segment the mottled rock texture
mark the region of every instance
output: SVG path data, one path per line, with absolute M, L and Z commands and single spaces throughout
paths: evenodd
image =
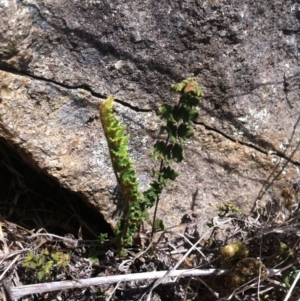
M 299 146 L 300 142 L 299 107 L 300 103 L 300 5 L 298 0 L 277 1 L 227 0 L 192 1 L 110 0 L 85 1 L 35 0 L 0 0 L 0 135 L 21 154 L 24 159 L 36 168 L 60 182 L 62 186 L 81 195 L 83 199 L 99 210 L 113 226 L 118 219 L 119 211 L 116 183 L 111 167 L 103 134 L 98 118 L 98 105 L 107 95 L 115 95 L 118 103 L 116 108 L 131 135 L 131 155 L 136 164 L 142 189 L 147 189 L 153 164 L 149 156 L 160 123 L 155 113 L 161 104 L 175 102 L 176 98 L 169 91 L 170 84 L 178 82 L 192 74 L 196 77 L 205 94 L 201 107 L 201 114 L 195 126 L 195 138 L 186 145 L 186 162 L 177 167 L 181 177 L 163 193 L 159 214 L 169 226 L 177 225 L 185 212 L 193 210 L 205 221 L 216 209 L 216 204 L 231 200 L 248 212 L 257 200 L 279 196 L 281 188 L 299 178 L 300 158 Z

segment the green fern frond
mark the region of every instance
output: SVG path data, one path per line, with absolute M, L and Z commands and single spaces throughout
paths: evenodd
M 126 127 L 121 125 L 113 109 L 114 98 L 110 96 L 100 105 L 100 118 L 107 142 L 114 172 L 119 186 L 123 195 L 123 216 L 116 232 L 120 236 L 122 245 L 131 243 L 133 235 L 137 232 L 138 224 L 142 222 L 144 214 L 142 207 L 139 213 L 132 211 L 133 207 L 129 204 L 142 202 L 142 195 L 139 191 L 139 184 L 136 178 L 134 166 L 129 156 L 128 147 L 129 135 L 125 135 Z
M 125 135 L 126 127 L 121 125 L 115 114 L 113 110 L 113 106 L 114 98 L 110 96 L 100 105 L 100 117 L 102 125 L 108 144 L 108 146 L 112 163 L 118 182 L 121 187 L 126 182 L 123 182 L 124 178 L 123 174 L 130 173 L 131 177 L 131 182 L 136 184 L 138 187 L 138 183 L 136 179 L 132 161 L 130 159 L 128 151 L 128 142 L 130 137 L 129 135 Z

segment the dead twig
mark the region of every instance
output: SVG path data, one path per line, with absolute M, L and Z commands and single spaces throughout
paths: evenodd
M 300 271 L 298 271 L 298 273 L 295 279 L 294 280 L 294 281 L 285 297 L 284 301 L 288 301 L 291 295 L 294 288 L 298 281 L 300 277 Z
M 29 285 L 25 285 L 16 287 L 12 287 L 8 288 L 11 299 L 15 299 L 20 298 L 24 296 L 39 293 L 43 293 L 52 291 L 70 289 L 87 287 L 95 285 L 106 285 L 121 282 L 137 281 L 142 280 L 156 279 L 164 277 L 176 277 L 199 276 L 224 275 L 230 271 L 226 269 L 192 269 L 190 270 L 161 271 L 160 271 L 131 274 L 109 276 L 103 277 L 98 277 L 73 281 L 72 280 L 56 282 L 44 283 Z

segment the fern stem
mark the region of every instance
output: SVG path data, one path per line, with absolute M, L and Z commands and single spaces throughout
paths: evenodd
M 152 224 L 151 239 L 152 240 L 155 230 L 155 224 L 157 212 L 159 202 L 160 198 L 160 195 L 158 195 L 156 199 L 155 208 L 153 218 Z M 160 166 L 160 167 L 159 171 L 161 172 L 164 165 L 164 159 L 161 159 Z M 168 135 L 166 139 L 165 145 L 166 144 L 167 146 L 170 138 L 170 135 Z M 161 179 L 161 175 L 159 175 L 158 180 L 159 183 Z

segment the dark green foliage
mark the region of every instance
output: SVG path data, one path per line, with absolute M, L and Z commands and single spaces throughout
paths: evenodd
M 173 106 L 166 104 L 161 107 L 159 111 L 159 118 L 167 124 L 161 126 L 160 135 L 166 134 L 165 141 L 159 140 L 154 144 L 153 159 L 160 159 L 160 167 L 159 171 L 155 171 L 153 175 L 154 179 L 148 190 L 144 192 L 144 198 L 148 204 L 152 205 L 156 204 L 152 228 L 154 232 L 156 225 L 156 218 L 157 206 L 159 201 L 159 197 L 162 191 L 162 187 L 175 180 L 178 174 L 169 164 L 173 161 L 176 163 L 182 162 L 184 158 L 183 142 L 193 136 L 193 132 L 192 125 L 198 116 L 198 112 L 193 108 L 200 104 L 200 97 L 204 96 L 194 78 L 189 78 L 176 85 L 172 85 L 172 90 L 180 94 L 180 99 L 177 105 Z
M 156 231 L 162 231 L 166 230 L 166 226 L 165 228 L 163 221 L 164 220 L 158 219 L 155 220 L 154 229 Z
M 160 159 L 164 160 L 169 163 L 172 160 L 177 163 L 181 162 L 184 158 L 184 154 L 183 149 L 181 145 L 177 143 L 171 143 L 167 144 L 166 142 L 162 141 L 157 141 L 154 146 L 153 154 L 153 158 L 158 159 Z
M 123 194 L 123 218 L 119 221 L 115 233 L 121 247 L 132 244 L 134 236 L 137 232 L 141 223 L 148 219 L 147 208 L 152 207 L 156 205 L 152 227 L 152 231 L 157 230 L 164 230 L 163 220 L 156 220 L 156 214 L 159 197 L 162 192 L 163 187 L 175 180 L 179 174 L 169 165 L 172 161 L 179 164 L 184 158 L 183 142 L 193 136 L 192 126 L 195 120 L 198 116 L 198 112 L 193 108 L 200 104 L 200 97 L 203 96 L 202 92 L 194 78 L 189 78 L 178 84 L 172 86 L 172 90 L 180 94 L 180 99 L 178 104 L 174 106 L 167 104 L 163 105 L 159 111 L 159 118 L 166 123 L 160 128 L 160 135 L 165 135 L 164 140 L 159 140 L 155 143 L 152 155 L 154 159 L 160 159 L 160 166 L 159 170 L 153 172 L 153 179 L 149 189 L 142 194 L 139 191 L 139 185 L 137 181 L 134 168 L 128 153 L 128 144 L 129 136 L 125 134 L 125 127 L 121 126 L 113 111 L 113 98 L 110 97 L 100 105 L 100 117 L 108 145 L 113 168 L 119 185 Z
M 156 181 L 154 181 L 150 184 L 150 188 L 146 191 L 144 193 L 144 201 L 146 206 L 149 207 L 153 207 L 155 204 L 157 200 L 157 197 L 161 194 L 163 186 L 162 185 L 162 184 Z

